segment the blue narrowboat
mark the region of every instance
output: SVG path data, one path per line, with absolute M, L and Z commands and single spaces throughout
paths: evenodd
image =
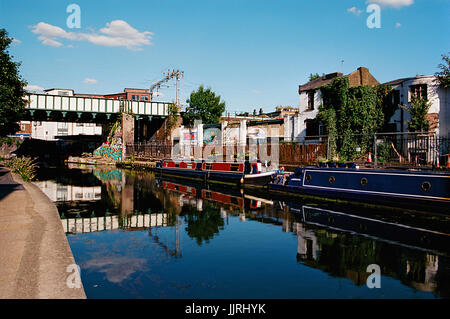
M 450 174 L 444 172 L 403 170 L 387 170 L 348 168 L 299 167 L 291 174 L 277 175 L 269 185 L 269 189 L 279 191 L 331 198 L 337 198 L 347 200 L 354 200 L 372 203 L 379 203 L 391 206 L 406 206 L 416 208 L 439 208 L 441 212 L 450 213 Z

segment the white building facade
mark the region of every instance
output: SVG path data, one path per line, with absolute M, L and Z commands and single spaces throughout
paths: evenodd
M 410 107 L 411 103 L 411 96 L 414 94 L 428 100 L 431 105 L 427 117 L 430 124 L 430 131 L 435 133 L 438 136 L 450 138 L 450 88 L 445 88 L 440 85 L 435 76 L 416 76 L 418 77 L 405 78 L 385 83 L 391 85 L 393 89 L 393 97 L 394 103 Z M 411 118 L 410 114 L 400 106 L 391 118 L 390 123 L 395 124 L 397 132 L 408 132 L 408 122 Z

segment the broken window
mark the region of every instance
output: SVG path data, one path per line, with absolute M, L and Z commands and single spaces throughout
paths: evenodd
M 427 85 L 425 84 L 417 84 L 419 85 L 414 85 L 410 86 L 410 96 L 416 95 L 414 96 L 427 100 Z

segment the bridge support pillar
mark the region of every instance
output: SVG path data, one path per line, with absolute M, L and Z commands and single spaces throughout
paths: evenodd
M 135 126 L 135 117 L 132 115 L 124 113 L 122 113 L 122 137 L 123 149 L 122 154 L 123 160 L 126 156 L 126 145 L 129 144 L 133 144 L 134 142 Z

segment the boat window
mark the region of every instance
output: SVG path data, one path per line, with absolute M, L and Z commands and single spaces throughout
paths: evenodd
M 211 170 L 212 168 L 212 163 L 206 163 L 205 166 L 206 171 L 207 170 Z
M 180 163 L 175 163 L 175 167 L 179 167 L 180 165 Z
M 362 178 L 361 180 L 361 184 L 362 186 L 366 186 L 368 182 L 367 178 Z
M 430 182 L 426 181 L 427 182 L 423 182 L 421 186 L 424 191 L 427 191 L 431 189 L 431 185 Z
M 239 164 L 231 164 L 230 167 L 230 171 L 239 171 Z

